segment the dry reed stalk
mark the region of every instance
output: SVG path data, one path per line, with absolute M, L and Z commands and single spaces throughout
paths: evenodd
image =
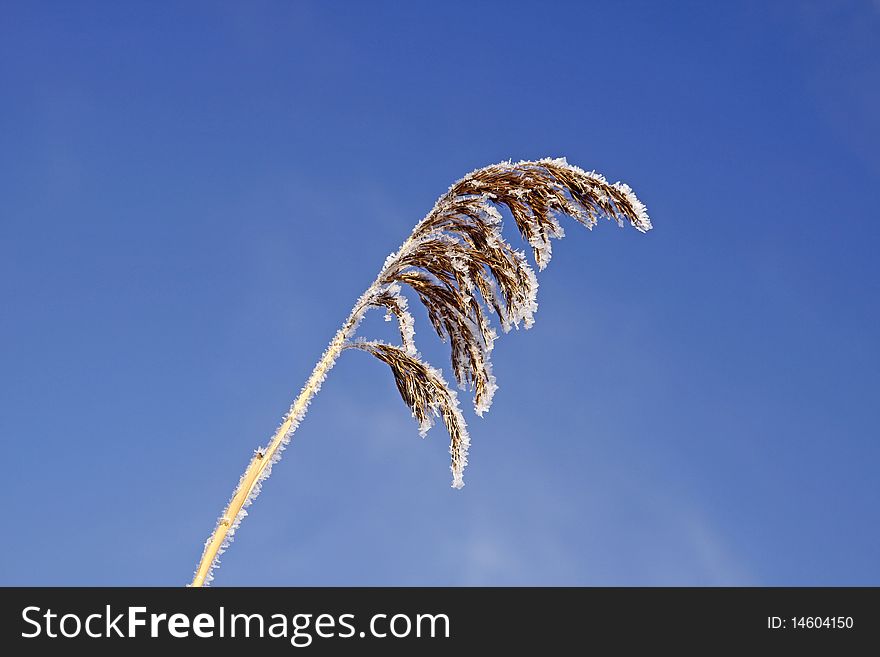
M 429 319 L 439 337 L 450 344 L 452 373 L 459 385 L 473 390 L 475 411 L 480 415 L 489 409 L 496 387 L 489 357 L 497 336 L 488 319 L 493 312 L 506 333 L 511 327 L 531 327 L 536 309 L 537 279 L 523 252 L 513 249 L 501 234 L 502 218 L 497 206 L 507 207 L 522 237 L 530 244 L 538 269 L 544 269 L 551 257 L 550 239 L 564 237 L 556 215 L 567 215 L 591 229 L 600 217 L 615 219 L 621 226 L 627 221 L 643 233 L 652 228 L 645 207 L 625 183 L 608 183 L 600 174 L 585 171 L 559 158 L 514 163 L 504 162 L 476 170 L 452 185 L 396 252 L 389 255 L 375 281 L 358 300 L 350 314 L 329 345 L 266 448 L 256 450 L 231 499 L 207 541 L 191 586 L 207 585 L 233 535 L 292 436 L 337 358 L 347 348 L 370 353 L 390 366 L 401 396 L 418 422 L 422 436 L 440 416 L 449 432 L 453 487 L 462 488 L 469 441 L 466 425 L 455 393 L 439 371 L 422 360 L 415 347 L 413 321 L 400 285 L 407 285 L 427 309 Z M 369 308 L 385 308 L 387 320 L 396 316 L 401 334 L 400 346 L 354 338 L 359 323 Z

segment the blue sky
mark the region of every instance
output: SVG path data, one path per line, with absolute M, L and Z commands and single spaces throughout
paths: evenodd
M 834 3 L 327 3 L 2 3 L 0 21 L 0 454 L 6 482 L 0 584 L 176 585 L 188 582 L 205 540 L 254 448 L 265 443 L 329 339 L 382 264 L 453 179 L 498 160 L 557 156 L 631 184 L 647 205 L 656 229 L 646 236 L 605 223 L 589 234 L 572 222 L 542 277 L 536 326 L 501 337 L 493 354 L 500 388 L 487 417 L 468 416 L 473 446 L 464 490 L 450 489 L 446 434 L 438 427 L 422 440 L 385 367 L 362 353 L 342 357 L 217 571 L 217 585 L 880 585 L 879 452 L 877 436 L 880 149 L 880 4 L 854 0 Z M 448 371 L 447 354 L 417 312 L 416 339 L 427 358 Z M 377 312 L 363 332 L 382 337 L 388 329 Z

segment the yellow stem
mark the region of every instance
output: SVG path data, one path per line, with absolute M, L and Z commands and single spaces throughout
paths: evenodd
M 343 329 L 337 333 L 324 355 L 314 369 L 308 381 L 291 408 L 285 420 L 276 432 L 264 452 L 257 452 L 250 462 L 234 494 L 206 545 L 191 585 L 193 587 L 200 587 L 204 585 L 218 552 L 223 544 L 235 520 L 265 469 L 281 445 L 295 418 L 301 417 L 310 399 L 318 390 L 328 370 L 332 368 L 345 343 L 347 330 Z M 346 324 L 346 329 L 354 323 L 356 314 L 354 311 Z
M 387 275 L 387 263 L 368 290 L 364 293 L 314 369 L 304 388 L 294 402 L 286 418 L 273 437 L 268 446 L 263 452 L 257 452 L 250 462 L 220 520 L 206 545 L 190 587 L 202 587 L 213 566 L 214 561 L 237 517 L 266 468 L 282 444 L 293 423 L 297 418 L 301 419 L 310 400 L 317 392 L 328 371 L 332 368 L 341 352 L 345 347 L 347 340 L 372 302 L 371 294 Z M 413 239 L 413 233 L 403 243 L 397 253 L 403 253 Z M 416 229 L 428 220 L 427 216 L 417 225 Z

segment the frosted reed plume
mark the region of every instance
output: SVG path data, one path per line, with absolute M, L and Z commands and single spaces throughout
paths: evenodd
M 440 371 L 422 360 L 414 343 L 414 322 L 401 288 L 406 285 L 426 308 L 429 319 L 438 336 L 451 347 L 451 373 L 459 387 L 473 392 L 474 411 L 480 416 L 490 408 L 497 386 L 489 358 L 497 335 L 489 319 L 494 314 L 504 332 L 521 325 L 528 329 L 534 322 L 538 282 L 524 252 L 514 249 L 502 235 L 500 207 L 507 207 L 523 239 L 529 244 L 539 270 L 551 261 L 551 239 L 565 236 L 558 217 L 566 214 L 590 229 L 603 217 L 630 224 L 643 233 L 652 228 L 645 207 L 625 183 L 608 183 L 601 174 L 585 171 L 560 159 L 499 163 L 474 171 L 452 185 L 396 252 L 389 255 L 373 284 L 361 295 L 341 329 L 337 332 L 267 446 L 256 451 L 205 546 L 191 586 L 206 586 L 253 500 L 281 456 L 336 359 L 347 348 L 370 353 L 390 367 L 400 393 L 424 435 L 440 417 L 450 436 L 452 487 L 462 488 L 469 443 L 468 430 L 456 396 Z M 385 309 L 387 320 L 397 319 L 401 338 L 399 346 L 354 336 L 363 317 L 370 308 Z

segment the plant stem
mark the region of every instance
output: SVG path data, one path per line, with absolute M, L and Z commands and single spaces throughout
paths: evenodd
M 274 462 L 279 449 L 295 428 L 294 423 L 302 418 L 312 397 L 317 393 L 326 375 L 344 348 L 352 328 L 356 326 L 366 307 L 358 304 L 341 329 L 336 334 L 324 354 L 315 367 L 307 382 L 291 407 L 284 421 L 276 432 L 265 450 L 256 452 L 240 480 L 239 484 L 216 526 L 206 545 L 191 585 L 193 587 L 202 587 L 214 565 L 217 557 L 245 504 L 259 482 L 268 465 Z
M 255 489 L 268 475 L 267 469 L 280 457 L 280 451 L 289 440 L 307 410 L 310 400 L 319 390 L 327 374 L 345 348 L 364 315 L 374 301 L 375 294 L 380 290 L 383 279 L 387 276 L 391 260 L 391 256 L 372 284 L 358 300 L 342 327 L 336 334 L 324 354 L 316 365 L 309 378 L 265 450 L 258 450 L 250 462 L 205 547 L 190 587 L 203 587 L 217 563 L 217 557 L 227 544 L 241 519 L 245 507 L 255 494 Z M 413 239 L 411 234 L 394 255 L 399 257 L 410 245 Z M 428 220 L 426 216 L 418 225 Z

